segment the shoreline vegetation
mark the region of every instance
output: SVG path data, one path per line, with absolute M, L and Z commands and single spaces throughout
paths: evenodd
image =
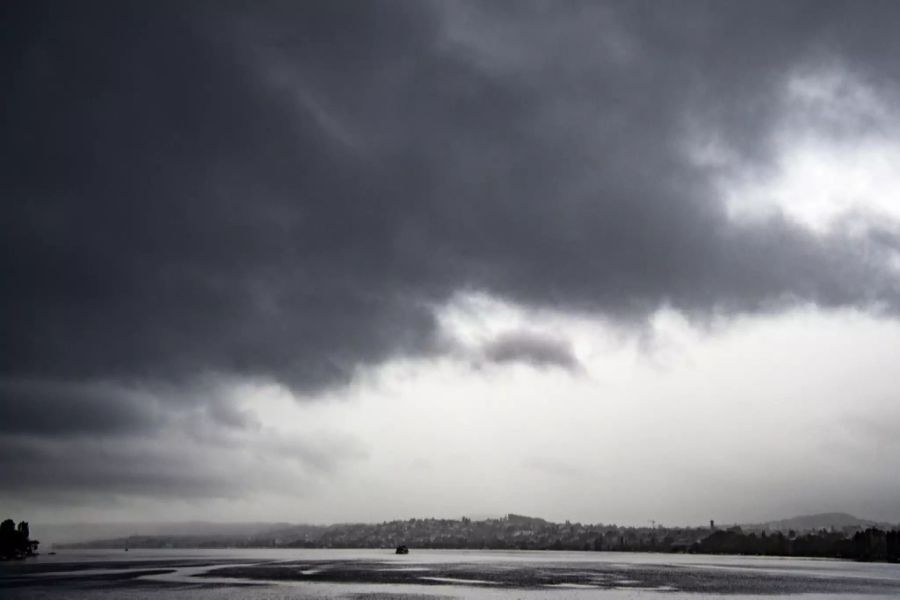
M 863 561 L 898 562 L 900 558 L 900 529 L 874 526 L 861 522 L 854 525 L 804 530 L 774 530 L 766 526 L 735 526 L 718 529 L 712 521 L 709 527 L 629 527 L 603 524 L 555 523 L 538 518 L 510 514 L 498 519 L 409 519 L 370 524 L 304 525 L 279 526 L 248 535 L 137 535 L 79 543 L 57 544 L 56 548 L 82 549 L 235 548 L 395 548 L 403 544 L 412 549 L 458 549 L 605 551 L 683 553 L 835 558 Z
M 30 539 L 30 532 L 28 523 L 24 521 L 19 522 L 17 526 L 12 519 L 6 519 L 0 525 L 0 560 L 8 560 L 21 559 L 37 555 L 38 541 Z

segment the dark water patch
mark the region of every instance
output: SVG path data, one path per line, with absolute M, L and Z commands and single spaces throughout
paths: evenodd
M 171 573 L 176 569 L 123 569 L 119 572 L 108 572 L 94 574 L 85 572 L 75 573 L 70 572 L 59 574 L 48 573 L 40 577 L 33 576 L 3 577 L 0 581 L 0 588 L 6 588 L 32 586 L 45 586 L 50 585 L 68 587 L 94 587 L 99 584 L 118 585 L 126 582 L 139 581 L 141 577 Z M 146 582 L 140 582 L 142 586 Z
M 900 594 L 900 581 L 789 573 L 679 565 L 597 565 L 588 568 L 584 565 L 570 566 L 558 564 L 498 564 L 476 563 L 420 565 L 414 571 L 407 568 L 391 568 L 382 563 L 360 561 L 320 562 L 304 561 L 216 568 L 202 573 L 199 577 L 223 577 L 264 581 L 293 581 L 406 585 L 441 585 L 532 589 L 565 586 L 603 590 L 621 589 L 672 591 L 692 593 L 781 595 L 807 593 L 851 594 Z
M 140 600 L 178 597 L 223 600 L 262 600 L 292 598 L 357 598 L 361 600 L 412 599 L 441 597 L 518 598 L 647 598 L 669 593 L 707 599 L 727 595 L 778 597 L 795 594 L 811 594 L 817 598 L 879 595 L 885 598 L 900 598 L 900 567 L 835 561 L 727 557 L 599 554 L 423 551 L 401 559 L 388 552 L 344 550 L 326 551 L 301 551 L 286 552 L 252 551 L 190 555 L 164 552 L 124 559 L 119 554 L 73 556 L 71 561 L 41 560 L 13 565 L 0 565 L 0 598 L 24 599 L 41 598 Z
M 108 570 L 130 570 L 142 568 L 171 568 L 200 567 L 214 565 L 225 565 L 242 563 L 247 561 L 234 559 L 198 559 L 171 558 L 165 559 L 127 560 L 114 561 L 110 560 L 94 561 L 80 561 L 28 562 L 24 561 L 5 564 L 0 569 L 0 580 L 10 576 L 45 574 L 56 572 L 67 572 L 90 571 L 100 568 Z
M 349 594 L 344 597 L 354 600 L 443 600 L 455 598 L 454 596 L 427 595 L 423 594 L 390 592 L 390 593 L 371 592 L 373 593 L 363 593 Z

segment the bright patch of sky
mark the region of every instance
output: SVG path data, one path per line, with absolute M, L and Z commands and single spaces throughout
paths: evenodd
M 827 233 L 839 224 L 863 227 L 863 217 L 900 224 L 900 142 L 893 124 L 897 122 L 897 113 L 881 99 L 877 91 L 839 68 L 793 74 L 788 78 L 784 90 L 785 115 L 775 135 L 773 163 L 765 169 L 744 170 L 729 168 L 719 182 L 729 215 L 736 220 L 760 220 L 779 214 L 818 233 Z M 735 158 L 721 142 L 707 138 L 700 143 L 693 139 L 692 155 L 699 164 L 720 167 L 729 165 Z
M 339 434 L 352 438 L 359 452 L 299 496 L 281 498 L 268 494 L 255 505 L 242 499 L 232 506 L 249 518 L 266 518 L 267 510 L 293 521 L 363 520 L 519 512 L 563 520 L 639 523 L 652 519 L 670 523 L 766 519 L 794 513 L 845 510 L 888 519 L 899 490 L 893 474 L 900 466 L 898 442 L 884 424 L 897 421 L 895 391 L 883 375 L 900 362 L 900 326 L 853 311 L 824 313 L 809 306 L 776 316 L 736 319 L 726 327 L 696 328 L 675 312 L 659 311 L 642 337 L 616 332 L 599 322 L 556 315 L 535 316 L 520 308 L 483 297 L 467 297 L 444 308 L 443 321 L 451 332 L 472 340 L 525 323 L 570 339 L 585 370 L 578 372 L 520 364 L 479 366 L 458 358 L 396 361 L 367 374 L 354 388 L 318 401 L 296 402 L 281 388 L 267 387 L 247 391 L 247 408 L 280 437 Z M 858 485 L 866 486 L 866 502 L 859 501 Z

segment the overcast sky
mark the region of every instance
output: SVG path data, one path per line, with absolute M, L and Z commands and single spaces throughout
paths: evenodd
M 516 513 L 585 522 L 689 524 L 760 520 L 828 510 L 900 522 L 900 79 L 900 2 L 412 2 L 22 2 L 0 7 L 0 273 L 0 505 L 14 517 L 43 522 L 180 519 L 323 522 Z

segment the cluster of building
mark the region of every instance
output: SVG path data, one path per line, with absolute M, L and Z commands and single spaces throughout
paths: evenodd
M 295 540 L 286 545 L 317 547 L 392 547 L 404 543 L 412 548 L 472 548 L 538 550 L 559 550 L 668 551 L 685 550 L 710 532 L 705 528 L 668 528 L 654 525 L 647 527 L 622 527 L 614 525 L 572 523 L 554 523 L 542 519 L 511 514 L 501 518 L 475 521 L 464 517 L 458 520 L 446 519 L 413 519 L 372 524 L 351 524 L 330 526 L 318 535 Z

